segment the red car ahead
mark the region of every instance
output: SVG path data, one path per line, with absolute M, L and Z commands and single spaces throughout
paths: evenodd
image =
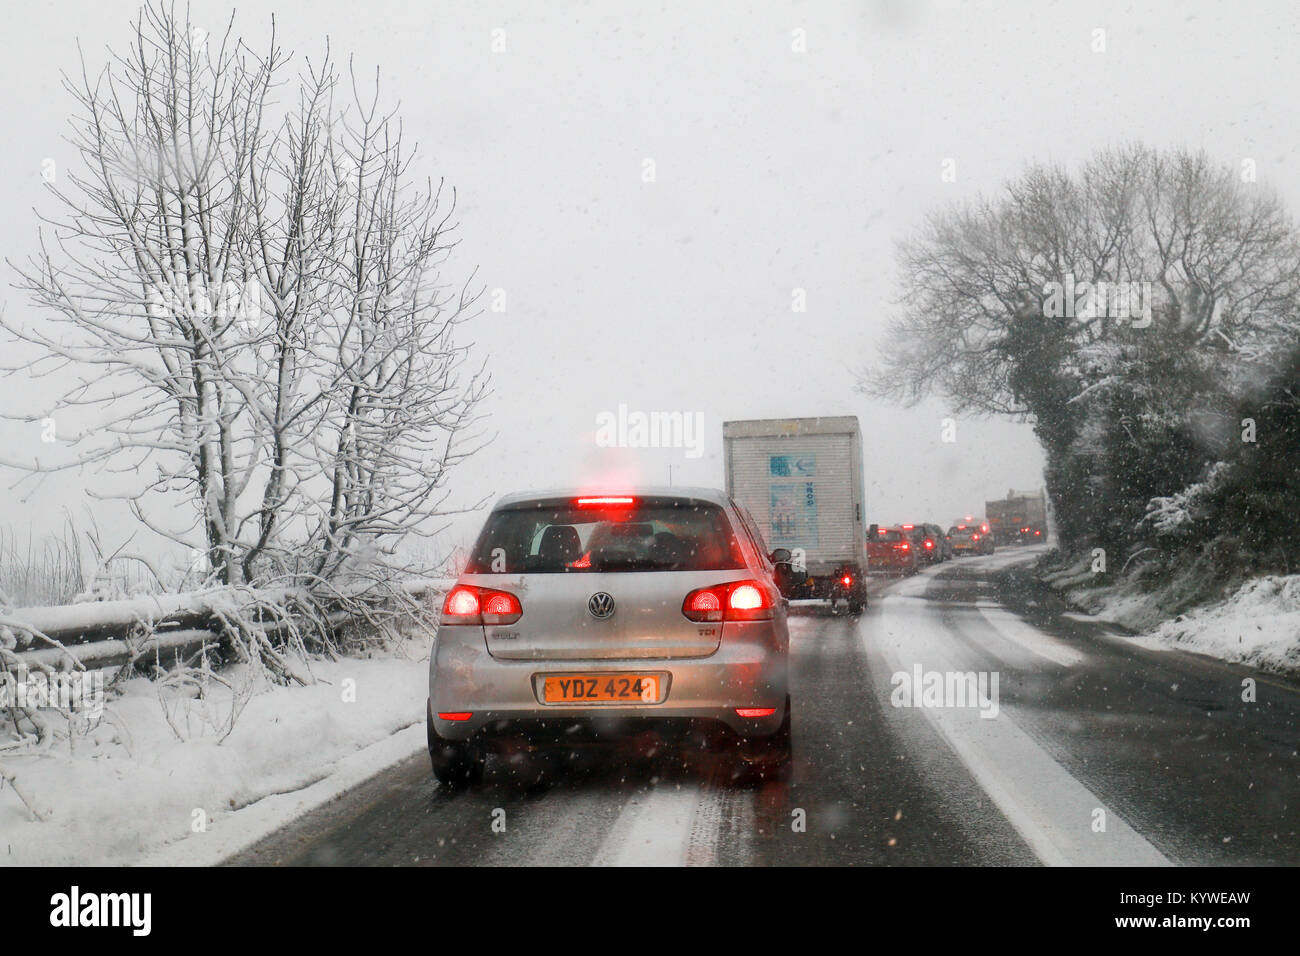
M 870 573 L 883 573 L 914 574 L 918 570 L 919 562 L 918 548 L 913 539 L 913 533 L 900 527 L 876 527 L 873 534 L 869 534 L 867 545 L 868 555 L 868 569 Z

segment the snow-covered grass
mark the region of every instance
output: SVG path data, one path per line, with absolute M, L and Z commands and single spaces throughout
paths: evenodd
M 1278 672 L 1300 674 L 1300 575 L 1267 575 L 1247 582 L 1225 601 L 1194 610 L 1155 627 L 1148 636 L 1158 642 Z
M 0 760 L 44 819 L 38 823 L 9 785 L 0 786 L 0 863 L 15 865 L 121 865 L 164 856 L 171 864 L 210 863 L 241 846 L 240 832 L 253 839 L 306 808 L 283 797 L 313 785 L 318 801 L 332 795 L 327 779 L 342 766 L 346 771 L 344 783 L 418 750 L 423 729 L 402 731 L 424 721 L 428 641 L 416 638 L 399 643 L 385 657 L 304 662 L 318 682 L 305 687 L 259 685 L 247 671 L 230 667 L 219 674 L 232 686 L 210 685 L 201 700 L 192 691 L 139 679 L 126 683 L 123 695 L 106 701 L 104 717 L 87 733 L 64 736 L 43 754 L 0 753 Z M 372 751 L 380 756 L 379 767 L 364 758 Z M 232 712 L 238 715 L 227 735 Z
M 1174 647 L 1285 674 L 1300 675 L 1300 575 L 1264 575 L 1247 579 L 1214 599 L 1206 599 L 1218 589 L 1203 565 L 1187 565 L 1178 573 L 1147 573 L 1138 565 L 1125 577 L 1091 572 L 1092 558 L 1088 554 L 1044 570 L 1041 576 L 1075 606 L 1101 620 L 1138 633 L 1140 643 L 1147 646 Z

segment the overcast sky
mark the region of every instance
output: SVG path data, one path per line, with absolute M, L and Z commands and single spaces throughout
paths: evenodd
M 1041 486 L 1042 458 L 1028 424 L 959 418 L 956 444 L 941 443 L 942 404 L 900 411 L 854 393 L 855 370 L 870 363 L 896 299 L 893 244 L 916 228 L 925 211 L 996 189 L 1032 159 L 1077 164 L 1098 148 L 1125 141 L 1202 147 L 1226 163 L 1255 158 L 1261 178 L 1299 209 L 1297 6 L 1292 2 L 1179 3 L 699 2 L 279 2 L 239 6 L 237 30 L 252 41 L 266 34 L 273 9 L 284 47 L 315 55 L 329 36 L 335 52 L 382 69 L 384 90 L 422 150 L 419 170 L 456 186 L 461 245 L 443 275 L 456 282 L 477 266 L 480 285 L 505 291 L 506 312 L 487 312 L 466 329 L 493 374 L 494 394 L 483 409 L 496 439 L 452 478 L 457 505 L 508 491 L 625 476 L 680 483 L 722 485 L 721 422 L 735 418 L 855 414 L 864 428 L 869 520 L 947 520 L 1008 489 Z M 43 160 L 73 160 L 61 137 L 71 105 L 57 74 L 77 68 L 77 39 L 94 67 L 104 62 L 104 45 L 124 46 L 136 2 L 14 3 L 6 8 L 0 74 L 0 256 L 21 260 L 33 251 Z M 623 404 L 633 411 L 703 414 L 702 452 L 597 448 L 596 417 Z M 0 484 L 0 524 L 58 525 L 62 506 L 82 513 L 84 496 L 76 480 L 64 477 L 22 503 L 10 491 Z M 192 20 L 218 31 L 232 12 L 225 3 L 196 2 Z M 37 430 L 4 426 L 0 436 L 15 456 L 37 439 Z M 28 382 L 0 381 L 5 406 L 42 394 Z M 2 306 L 13 315 L 29 309 L 6 268 Z M 807 312 L 792 311 L 794 289 L 806 290 Z M 956 163 L 956 182 L 941 180 L 942 163 Z M 1105 52 L 1093 52 L 1096 29 L 1105 30 Z M 645 161 L 654 163 L 655 182 L 644 182 Z

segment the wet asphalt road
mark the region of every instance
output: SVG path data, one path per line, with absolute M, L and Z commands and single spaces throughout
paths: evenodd
M 1300 687 L 1285 679 L 1175 651 L 1145 649 L 1097 623 L 1075 617 L 1023 567 L 1031 552 L 1008 549 L 990 557 L 951 561 L 901 581 L 878 582 L 872 607 L 859 620 L 799 609 L 791 616 L 794 767 L 789 781 L 745 785 L 725 755 L 671 751 L 637 763 L 597 753 L 565 767 L 542 758 L 491 762 L 481 786 L 449 792 L 434 783 L 422 752 L 274 833 L 228 862 L 249 865 L 1009 865 L 1300 864 L 1300 825 L 1295 821 L 1300 782 Z M 938 683 L 985 678 L 983 698 L 926 695 Z M 1243 679 L 1256 681 L 1256 701 L 1242 701 Z

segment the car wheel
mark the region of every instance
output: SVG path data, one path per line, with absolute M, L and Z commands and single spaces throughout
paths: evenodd
M 453 741 L 441 738 L 433 727 L 432 719 L 429 715 L 426 720 L 428 748 L 433 775 L 444 786 L 457 787 L 479 783 L 482 779 L 486 758 L 481 748 L 472 742 Z
M 866 599 L 861 599 L 863 600 L 852 601 L 849 606 L 849 614 L 855 617 L 860 616 L 865 610 L 867 606 Z
M 748 781 L 756 783 L 788 779 L 792 767 L 791 698 L 786 695 L 784 720 L 775 733 L 765 738 L 758 738 L 748 742 L 747 753 L 744 758 Z

